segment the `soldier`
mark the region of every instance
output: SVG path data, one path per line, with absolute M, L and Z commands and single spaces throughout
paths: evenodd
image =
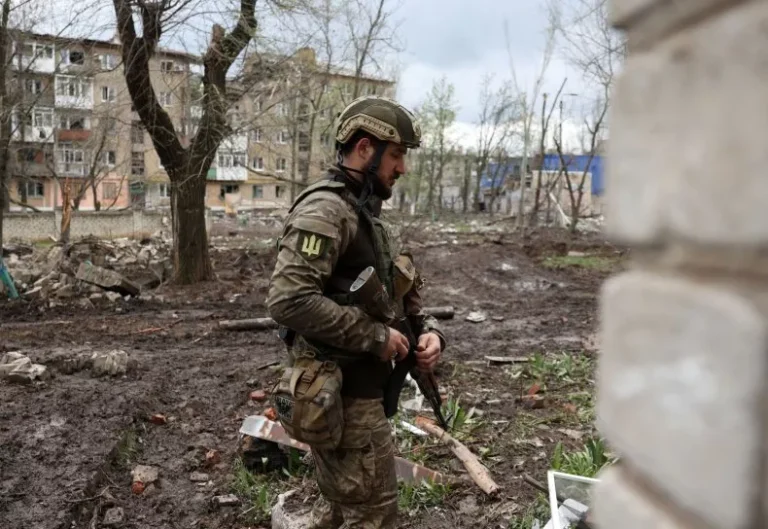
M 322 495 L 312 511 L 312 528 L 387 529 L 395 527 L 397 516 L 397 485 L 391 429 L 382 404 L 383 389 L 395 362 L 408 356 L 409 340 L 399 331 L 372 318 L 350 300 L 349 287 L 362 270 L 373 265 L 382 283 L 407 317 L 418 340 L 416 353 L 419 370 L 432 371 L 446 345 L 436 321 L 423 313 L 419 289 L 422 283 L 407 253 L 392 255 L 389 237 L 378 217 L 382 201 L 391 198 L 396 181 L 404 174 L 407 150 L 420 147 L 420 129 L 412 114 L 396 102 L 383 97 L 367 96 L 354 100 L 339 114 L 336 135 L 337 163 L 329 169 L 328 175 L 302 192 L 291 207 L 278 246 L 278 256 L 267 299 L 268 311 L 286 333 L 292 362 L 305 351 L 340 363 L 340 397 L 343 422 L 338 445 L 330 448 L 311 445 L 317 480 Z M 297 423 L 298 407 L 285 413 Z

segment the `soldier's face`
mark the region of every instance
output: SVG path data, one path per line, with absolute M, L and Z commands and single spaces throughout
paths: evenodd
M 407 148 L 393 143 L 389 143 L 382 156 L 378 172 L 378 184 L 376 191 L 379 196 L 385 200 L 392 196 L 395 183 L 406 171 L 405 160 L 407 152 Z M 366 166 L 370 164 L 374 155 L 372 153 L 370 157 L 366 162 Z

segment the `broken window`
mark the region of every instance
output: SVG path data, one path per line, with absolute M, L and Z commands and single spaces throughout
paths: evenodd
M 134 176 L 143 176 L 145 171 L 144 154 L 143 152 L 132 152 L 131 165 L 131 174 Z
M 165 73 L 169 73 L 173 71 L 174 65 L 173 61 L 161 61 L 161 72 Z
M 233 184 L 227 184 L 221 185 L 220 192 L 220 198 L 223 200 L 227 194 L 232 194 L 239 193 L 239 185 Z
M 287 166 L 287 160 L 284 158 L 278 158 L 277 161 L 277 165 L 276 170 L 279 171 L 285 171 Z
M 112 102 L 116 100 L 116 92 L 115 87 L 103 86 L 101 90 L 102 94 L 101 97 L 103 102 Z
M 133 144 L 144 144 L 144 130 L 142 125 L 140 121 L 133 121 L 131 129 L 131 138 Z
M 20 197 L 26 196 L 28 198 L 40 198 L 44 196 L 44 185 L 42 182 L 28 181 L 26 182 L 19 182 L 17 190 Z

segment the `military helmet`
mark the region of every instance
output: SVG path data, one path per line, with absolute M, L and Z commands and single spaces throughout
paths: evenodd
M 352 101 L 338 116 L 336 135 L 337 144 L 345 144 L 359 130 L 364 130 L 382 141 L 393 142 L 409 148 L 419 148 L 421 141 L 421 129 L 414 115 L 404 107 L 392 99 L 381 96 L 362 96 Z

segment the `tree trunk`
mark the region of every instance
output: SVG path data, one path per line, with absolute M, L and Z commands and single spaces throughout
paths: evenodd
M 9 41 L 8 28 L 11 0 L 4 0 L 2 6 L 2 26 L 0 26 L 0 56 L 3 61 L 3 67 L 0 73 L 0 117 L 0 261 L 2 257 L 3 227 L 4 213 L 9 210 L 9 203 L 8 182 L 10 181 L 8 173 L 10 154 L 11 122 L 11 110 L 8 104 L 6 78 Z
M 71 180 L 66 179 L 62 187 L 62 216 L 60 230 L 60 242 L 64 243 L 68 243 L 70 239 L 71 227 L 72 202 L 71 201 Z
M 206 180 L 198 175 L 189 175 L 170 179 L 177 182 L 171 189 L 171 205 L 173 236 L 173 259 L 176 282 L 183 284 L 190 284 L 210 279 L 212 275 L 212 269 L 209 257 L 207 233 L 205 219 L 205 202 Z

